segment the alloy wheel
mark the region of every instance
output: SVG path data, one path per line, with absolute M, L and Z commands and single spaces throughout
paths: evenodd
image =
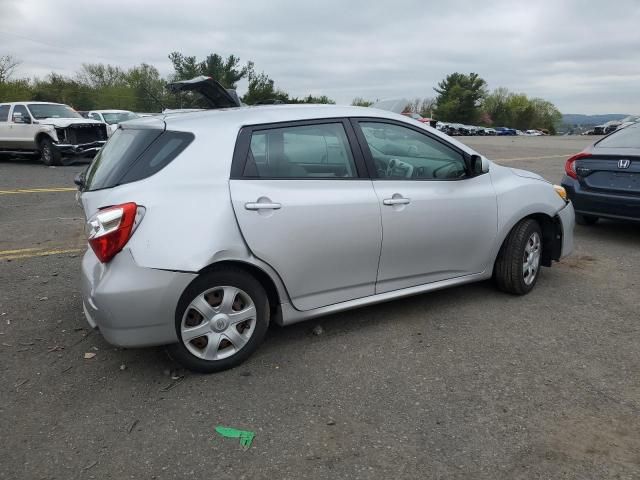
M 536 277 L 539 269 L 541 254 L 541 240 L 538 232 L 533 232 L 527 241 L 525 246 L 523 260 L 523 278 L 526 285 L 531 285 Z

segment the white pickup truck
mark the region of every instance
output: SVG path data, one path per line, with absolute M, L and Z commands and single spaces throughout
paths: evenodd
M 107 128 L 105 123 L 84 118 L 67 105 L 55 103 L 26 101 L 25 102 L 0 103 L 0 155 L 38 155 L 46 165 L 63 165 L 66 158 L 77 156 L 94 156 L 107 140 Z

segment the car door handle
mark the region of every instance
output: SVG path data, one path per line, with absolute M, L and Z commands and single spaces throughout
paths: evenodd
M 245 210 L 275 210 L 280 209 L 282 205 L 279 203 L 273 203 L 252 202 L 248 203 L 245 203 Z
M 384 199 L 382 204 L 391 206 L 396 205 L 404 205 L 409 204 L 411 200 L 409 198 L 399 197 L 395 197 L 397 198 L 392 198 Z

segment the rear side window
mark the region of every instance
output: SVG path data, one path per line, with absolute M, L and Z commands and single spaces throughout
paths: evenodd
M 251 139 L 251 146 L 243 176 L 254 178 L 350 178 L 357 177 L 356 167 L 342 123 L 332 123 L 290 127 L 253 131 Z
M 144 179 L 156 173 L 167 165 L 175 158 L 190 144 L 194 137 L 191 133 L 185 132 L 165 131 L 154 129 L 118 129 L 100 151 L 90 166 L 85 177 L 85 190 L 89 191 L 107 188 Z
M 10 107 L 9 105 L 0 105 L 0 122 L 7 122 L 9 113 Z
M 621 129 L 613 133 L 600 141 L 596 145 L 596 147 L 617 148 L 640 148 L 640 123 L 637 123 Z

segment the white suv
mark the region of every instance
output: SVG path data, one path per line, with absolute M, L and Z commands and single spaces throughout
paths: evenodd
M 84 156 L 93 155 L 105 144 L 107 137 L 107 129 L 104 123 L 84 118 L 69 106 L 62 104 L 42 102 L 15 102 L 0 104 L 0 155 L 39 155 L 44 163 L 48 165 L 63 165 L 65 158 L 73 156 Z

